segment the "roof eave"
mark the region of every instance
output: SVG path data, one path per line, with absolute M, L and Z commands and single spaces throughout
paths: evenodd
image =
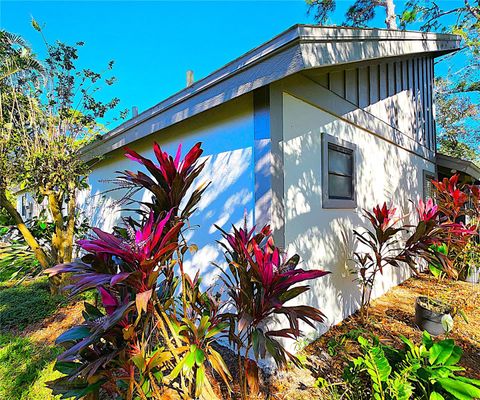
M 269 41 L 241 56 L 209 75 L 122 124 L 106 134 L 100 139 L 86 146 L 82 151 L 82 155 L 87 161 L 125 146 L 134 141 L 198 114 L 249 92 L 303 70 L 374 59 L 421 53 L 432 53 L 436 56 L 458 50 L 461 37 L 451 35 L 404 31 L 393 31 L 377 29 L 359 29 L 339 27 L 321 27 L 310 25 L 295 25 Z M 367 46 L 368 41 L 377 45 Z
M 480 181 L 480 169 L 477 165 L 470 161 L 446 155 L 444 154 L 438 153 L 436 158 L 438 166 L 457 171 L 473 177 L 476 181 Z

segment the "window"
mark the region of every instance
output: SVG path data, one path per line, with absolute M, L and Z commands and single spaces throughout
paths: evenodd
M 21 211 L 20 213 L 23 218 L 26 218 L 26 206 L 27 208 L 26 201 L 26 196 L 25 194 L 21 196 Z
M 339 139 L 329 135 L 323 134 L 322 154 L 323 202 L 323 208 L 356 208 L 355 183 L 355 157 L 356 145 Z
M 434 199 L 435 196 L 434 187 L 432 183 L 432 180 L 436 179 L 435 173 L 431 172 L 432 171 L 423 170 L 423 198 L 425 202 L 428 198 L 430 198 Z

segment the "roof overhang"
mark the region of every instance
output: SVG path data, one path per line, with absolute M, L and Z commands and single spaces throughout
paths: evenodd
M 480 169 L 477 165 L 470 161 L 437 153 L 436 160 L 438 166 L 447 169 L 453 173 L 460 172 L 472 177 L 476 181 L 480 181 Z
M 323 27 L 311 25 L 295 25 L 269 41 L 250 51 L 209 75 L 122 124 L 106 134 L 100 139 L 86 146 L 82 152 L 84 159 L 90 160 L 113 151 L 139 139 L 266 85 L 301 71 L 328 66 L 387 58 L 429 53 L 435 57 L 458 50 L 460 45 L 460 36 L 454 35 L 394 30 L 372 29 L 361 29 L 341 27 Z

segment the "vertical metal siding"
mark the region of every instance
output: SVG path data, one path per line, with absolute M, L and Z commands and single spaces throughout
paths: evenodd
M 435 130 L 433 112 L 433 59 L 426 56 L 380 63 L 372 65 L 323 73 L 317 76 L 317 81 L 321 84 L 358 107 L 364 109 L 431 149 L 435 149 Z
M 368 67 L 362 67 L 358 69 L 358 105 L 361 109 L 367 107 L 370 103 L 370 80 L 369 71 Z
M 346 80 L 345 85 L 345 90 L 346 94 L 345 98 L 349 101 L 357 105 L 358 105 L 358 90 L 357 73 L 357 69 L 353 69 L 349 70 L 346 70 L 345 77 Z
M 370 88 L 370 104 L 373 104 L 379 101 L 380 97 L 379 96 L 379 81 L 380 83 L 379 74 L 379 67 L 380 66 L 376 65 L 374 66 L 370 66 L 369 68 L 369 72 L 370 80 L 369 78 Z

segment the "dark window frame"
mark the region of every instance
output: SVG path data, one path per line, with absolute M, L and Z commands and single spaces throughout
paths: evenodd
M 357 186 L 356 179 L 356 160 L 357 146 L 354 144 L 331 135 L 324 133 L 322 135 L 322 207 L 328 209 L 355 209 L 357 206 L 356 197 L 356 190 Z M 344 152 L 352 155 L 352 175 L 334 174 L 351 177 L 352 181 L 352 199 L 330 197 L 329 184 L 329 177 L 330 173 L 329 168 L 329 149 L 333 149 L 335 151 Z

